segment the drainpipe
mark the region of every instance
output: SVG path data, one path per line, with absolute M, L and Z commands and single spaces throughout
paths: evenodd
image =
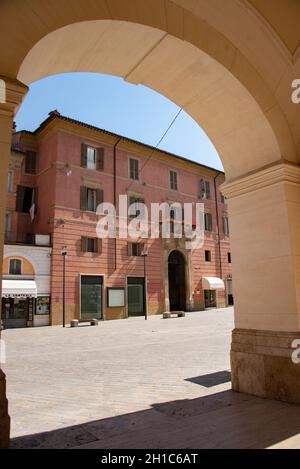
M 222 269 L 221 250 L 220 231 L 219 221 L 218 202 L 217 195 L 217 191 L 216 180 L 221 173 L 219 171 L 216 176 L 214 178 L 214 184 L 215 204 L 216 212 L 217 232 L 218 242 L 219 262 L 219 269 L 220 277 L 222 280 Z
M 116 209 L 117 201 L 117 165 L 116 158 L 117 146 L 121 140 L 123 138 L 121 137 L 120 137 L 115 144 L 113 148 L 113 200 L 115 209 Z M 115 235 L 114 242 L 114 270 L 118 269 L 117 268 L 117 239 Z

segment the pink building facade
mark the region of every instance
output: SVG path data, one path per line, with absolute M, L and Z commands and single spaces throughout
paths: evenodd
M 64 303 L 66 323 L 75 318 L 117 319 L 135 315 L 156 314 L 171 310 L 199 311 L 207 307 L 224 307 L 233 302 L 229 231 L 226 199 L 220 193 L 220 186 L 224 181 L 224 174 L 213 169 L 63 116 L 54 110 L 34 133 L 24 131 L 13 133 L 13 157 L 16 162 L 13 180 L 15 197 L 8 197 L 7 210 L 10 219 L 6 242 L 13 244 L 25 243 L 33 234 L 50 235 L 52 249 L 51 264 L 51 291 L 50 324 L 62 324 Z M 144 202 L 148 209 L 152 203 L 203 203 L 205 214 L 205 231 L 203 247 L 193 250 L 187 249 L 186 238 L 176 238 L 172 232 L 168 239 L 98 239 L 96 233 L 96 226 L 100 217 L 96 212 L 97 205 L 104 201 L 115 205 L 118 212 L 119 195 L 127 195 L 129 202 L 137 201 Z M 64 281 L 62 249 L 67 251 Z M 145 267 L 148 280 L 145 284 Z M 171 232 L 173 215 L 171 211 Z

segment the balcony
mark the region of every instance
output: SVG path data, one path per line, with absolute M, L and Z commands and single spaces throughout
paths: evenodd
M 49 234 L 45 235 L 29 233 L 18 232 L 12 231 L 6 231 L 4 237 L 4 243 L 7 244 L 17 244 L 41 246 L 50 246 L 51 244 L 51 238 Z

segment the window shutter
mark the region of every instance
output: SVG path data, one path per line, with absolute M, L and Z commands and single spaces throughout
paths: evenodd
M 96 238 L 97 247 L 96 251 L 100 254 L 102 253 L 102 239 L 100 238 Z
M 206 199 L 210 199 L 210 185 L 209 181 L 206 181 L 205 184 L 205 191 Z
M 83 210 L 87 210 L 87 187 L 83 186 L 81 186 L 80 189 L 80 209 Z
M 87 250 L 87 237 L 81 237 L 81 250 L 82 252 L 86 252 Z
M 101 189 L 96 189 L 96 206 L 97 206 L 103 202 L 103 190 Z
M 23 212 L 23 208 L 24 190 L 24 186 L 18 185 L 17 188 L 16 205 L 16 211 L 19 212 Z
M 104 169 L 104 148 L 97 148 L 96 151 L 96 168 L 99 172 L 100 171 Z
M 132 243 L 128 243 L 127 246 L 127 254 L 128 256 L 132 256 Z
M 138 243 L 138 248 L 137 250 L 138 256 L 141 256 L 144 250 L 144 243 Z
M 208 225 L 209 231 L 212 231 L 212 215 L 210 214 L 208 214 Z
M 36 170 L 36 152 L 32 151 L 27 151 L 25 157 L 25 172 L 31 174 L 35 174 Z
M 85 167 L 86 169 L 87 165 L 87 145 L 83 143 L 81 145 L 81 167 Z

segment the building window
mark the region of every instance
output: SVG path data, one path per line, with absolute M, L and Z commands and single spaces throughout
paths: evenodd
M 209 250 L 205 250 L 205 261 L 207 262 L 211 262 L 211 251 Z
M 129 164 L 129 175 L 130 179 L 135 180 L 139 180 L 139 160 L 131 158 L 130 157 Z
M 35 205 L 35 209 L 36 211 L 37 203 L 37 188 L 28 187 L 19 185 L 17 187 L 16 207 L 16 211 L 20 213 L 29 213 L 31 208 Z
M 13 190 L 13 173 L 10 169 L 8 172 L 7 186 L 7 190 L 8 192 L 12 192 Z
M 82 210 L 96 212 L 97 208 L 98 205 L 103 202 L 103 190 L 99 189 L 89 188 L 85 186 L 81 186 L 80 199 L 80 209 Z
M 29 174 L 35 174 L 36 172 L 36 152 L 32 151 L 26 151 L 25 156 L 25 172 Z
M 17 259 L 10 259 L 9 264 L 9 274 L 14 275 L 21 275 L 21 260 Z
M 228 218 L 227 216 L 223 216 L 223 231 L 226 236 L 230 235 L 229 234 L 229 223 Z
M 227 254 L 228 263 L 231 263 L 231 254 L 229 251 Z
M 84 252 L 99 253 L 99 255 L 102 251 L 102 239 L 100 238 L 94 238 L 86 237 L 82 237 L 81 240 L 81 251 Z
M 212 231 L 212 215 L 209 213 L 205 213 L 204 215 L 204 219 L 205 231 Z
M 81 166 L 89 169 L 96 170 L 100 171 L 104 169 L 104 148 L 97 148 L 83 144 L 81 146 Z
M 92 147 L 87 147 L 87 168 L 95 170 L 96 168 L 96 149 Z
M 227 204 L 227 199 L 221 192 L 221 203 L 223 204 Z
M 6 212 L 5 217 L 5 240 L 8 241 L 9 241 L 11 233 L 11 224 L 12 216 L 11 212 Z
M 136 204 L 144 204 L 144 199 L 140 197 L 132 196 L 129 197 L 129 202 L 130 212 L 129 214 L 130 218 L 134 218 L 141 215 L 142 217 L 144 213 L 143 209 L 143 206 L 139 206 Z
M 210 191 L 210 185 L 209 181 L 207 181 L 203 179 L 201 179 L 200 182 L 200 197 L 203 199 L 210 199 L 211 196 Z
M 132 256 L 136 257 L 141 256 L 144 250 L 144 243 L 128 243 L 128 256 Z
M 178 183 L 177 172 L 172 170 L 170 172 L 170 188 L 173 190 L 178 190 Z

